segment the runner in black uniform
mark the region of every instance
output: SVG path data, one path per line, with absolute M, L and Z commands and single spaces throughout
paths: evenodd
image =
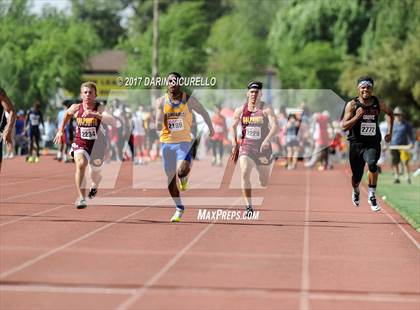
M 39 162 L 40 150 L 39 141 L 41 136 L 39 126 L 41 123 L 44 129 L 43 115 L 41 111 L 41 103 L 38 101 L 36 101 L 33 107 L 30 111 L 27 116 L 26 123 L 26 127 L 27 125 L 29 131 L 30 145 L 29 153 L 27 159 L 28 162 Z M 36 155 L 37 156 L 33 157 L 34 143 L 36 147 Z
M 1 170 L 3 143 L 3 139 L 7 142 L 12 142 L 12 131 L 14 130 L 14 126 L 16 119 L 16 113 L 13 105 L 11 101 L 7 95 L 4 89 L 0 87 L 0 172 Z M 5 113 L 6 112 L 10 115 L 7 120 Z
M 359 185 L 363 175 L 365 163 L 367 163 L 369 171 L 368 172 L 368 202 L 373 212 L 381 210 L 376 201 L 375 194 L 378 175 L 378 171 L 377 162 L 380 156 L 381 150 L 380 141 L 381 143 L 381 135 L 378 124 L 380 111 L 386 112 L 387 116 L 388 130 L 384 140 L 389 143 L 391 141 L 393 122 L 393 114 L 391 109 L 376 97 L 372 95 L 374 82 L 372 78 L 368 77 L 361 77 L 358 81 L 358 96 L 346 104 L 344 115 L 342 122 L 342 129 L 346 131 L 349 130 L 349 134 L 348 138 L 350 145 L 349 159 L 352 172 L 352 184 L 353 188 L 352 197 L 353 204 L 358 208 L 360 203 L 360 196 Z

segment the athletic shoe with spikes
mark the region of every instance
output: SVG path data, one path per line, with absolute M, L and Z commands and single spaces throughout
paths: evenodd
M 180 181 L 180 190 L 182 191 L 186 191 L 188 188 L 188 177 L 183 177 L 185 178 L 181 178 Z
M 375 195 L 373 195 L 369 197 L 368 201 L 369 205 L 370 203 L 371 209 L 373 212 L 377 212 L 380 211 L 380 208 L 378 204 L 377 203 Z
M 97 188 L 93 187 L 91 187 L 88 194 L 88 198 L 91 199 L 92 199 L 96 196 L 97 192 Z
M 180 222 L 183 214 L 184 212 L 184 210 L 182 209 L 176 208 L 176 210 L 174 214 L 171 218 L 170 221 L 173 222 Z
M 79 198 L 81 199 L 77 202 L 76 203 L 76 208 L 79 209 L 83 209 L 87 207 L 86 201 L 85 198 Z
M 359 207 L 360 205 L 360 192 L 356 192 L 353 188 L 352 195 L 352 201 L 354 205 L 354 206 Z

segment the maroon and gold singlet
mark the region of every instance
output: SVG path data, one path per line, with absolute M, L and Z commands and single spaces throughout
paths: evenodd
M 260 150 L 261 144 L 267 136 L 269 132 L 269 124 L 268 117 L 263 114 L 264 103 L 261 103 L 261 106 L 257 107 L 255 111 L 248 111 L 248 104 L 246 103 L 243 108 L 241 116 L 242 138 L 239 156 L 244 155 L 251 157 L 257 165 L 266 165 L 271 163 L 271 152 L 272 154 L 271 146 L 261 154 Z

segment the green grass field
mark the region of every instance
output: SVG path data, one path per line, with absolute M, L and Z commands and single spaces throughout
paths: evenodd
M 377 196 L 384 198 L 388 205 L 389 205 L 396 210 L 418 231 L 420 231 L 420 175 L 412 179 L 412 185 L 408 184 L 404 176 L 400 178 L 401 184 L 393 184 L 393 176 L 391 172 L 383 172 L 379 176 L 377 192 Z

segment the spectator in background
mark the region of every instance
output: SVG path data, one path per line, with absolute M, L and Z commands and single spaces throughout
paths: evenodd
M 42 135 L 43 145 L 44 148 L 47 149 L 52 147 L 54 143 L 53 142 L 56 132 L 56 127 L 54 123 L 55 122 L 52 122 L 50 117 L 48 116 L 44 125 L 44 134 Z
M 68 108 L 69 108 L 71 104 L 71 100 L 67 100 L 62 103 L 62 109 L 58 112 L 57 116 L 57 120 L 56 127 L 59 128 L 57 127 L 61 124 L 67 109 Z M 58 145 L 57 146 L 57 154 L 55 159 L 59 161 L 61 161 L 66 155 L 65 149 L 67 144 L 63 143 L 61 143 L 67 139 L 64 137 L 63 141 L 60 141 Z M 66 135 L 66 131 L 65 129 L 64 135 Z
M 156 129 L 155 120 L 154 110 L 153 107 L 150 107 L 148 112 L 147 112 L 144 120 L 144 124 L 146 131 L 146 147 L 147 153 L 151 160 L 156 160 L 157 157 L 160 156 L 160 148 L 159 137 Z
M 221 113 L 221 105 L 215 105 L 216 111 L 212 118 L 212 122 L 214 130 L 214 134 L 211 140 L 212 150 L 213 154 L 212 165 L 215 166 L 222 166 L 222 161 L 224 150 L 224 142 L 227 138 L 227 132 L 228 134 L 227 128 L 226 121 L 225 117 Z
M 134 164 L 147 164 L 143 157 L 145 154 L 145 139 L 146 133 L 144 123 L 145 114 L 144 112 L 144 108 L 141 104 L 137 110 L 133 115 L 132 121 L 133 123 L 133 132 L 132 130 L 134 150 L 133 154 Z
M 409 164 L 410 156 L 409 149 L 413 148 L 414 144 L 413 132 L 411 124 L 406 120 L 404 118 L 404 114 L 400 107 L 395 107 L 394 112 L 395 119 L 392 133 L 391 148 L 391 152 L 392 166 L 394 174 L 394 183 L 398 184 L 401 181 L 399 180 L 400 172 L 399 165 L 402 161 L 406 175 L 406 179 L 409 184 L 411 184 Z M 408 148 L 398 148 L 401 146 L 408 146 Z
M 286 139 L 287 161 L 287 169 L 290 170 L 295 169 L 297 164 L 298 159 L 299 147 L 299 141 L 298 136 L 300 125 L 300 121 L 297 119 L 295 114 L 289 114 L 288 119 L 285 130 Z
M 19 156 L 25 154 L 27 151 L 27 141 L 25 133 L 25 117 L 24 112 L 23 110 L 19 110 L 17 114 L 17 116 L 15 128 L 15 154 Z
M 328 111 L 324 111 L 321 113 L 315 113 L 313 117 L 314 119 L 315 125 L 313 134 L 313 138 L 315 142 L 315 145 L 313 150 L 311 159 L 305 163 L 305 167 L 313 167 L 319 160 L 322 163 L 321 170 L 327 170 L 329 166 L 329 160 L 328 162 L 329 153 L 329 149 L 330 141 L 328 133 L 329 115 Z

